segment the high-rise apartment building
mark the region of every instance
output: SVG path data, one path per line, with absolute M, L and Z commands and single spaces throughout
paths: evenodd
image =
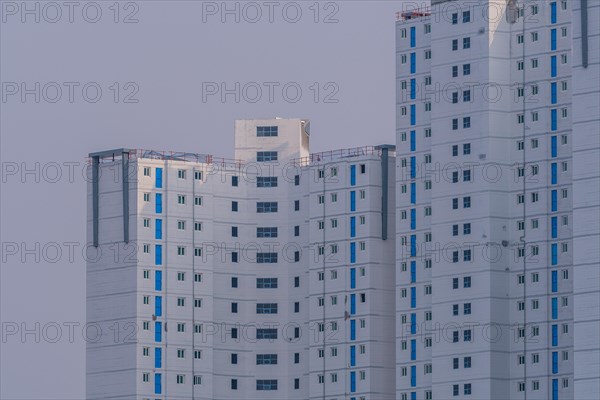
M 392 399 L 394 395 L 394 349 L 395 241 L 395 166 L 394 145 L 308 154 L 309 121 L 276 119 L 235 122 L 235 160 L 217 159 L 206 155 L 122 149 L 90 154 L 94 176 L 88 191 L 88 234 L 94 256 L 88 264 L 88 321 L 94 340 L 88 342 L 87 391 L 89 399 L 298 399 L 317 398 Z
M 493 399 L 596 399 L 600 377 L 597 339 L 599 307 L 598 206 L 598 116 L 599 76 L 598 4 L 585 1 L 433 0 L 430 8 L 416 8 L 400 13 L 397 25 L 397 244 L 397 349 L 396 382 L 398 399 L 488 398 Z

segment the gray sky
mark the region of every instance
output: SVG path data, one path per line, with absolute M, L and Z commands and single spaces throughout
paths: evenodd
M 85 241 L 85 204 L 86 188 L 82 173 L 86 155 L 90 152 L 121 147 L 198 152 L 233 158 L 233 125 L 235 118 L 298 117 L 311 119 L 311 152 L 347 147 L 395 142 L 394 14 L 401 8 L 402 1 L 364 1 L 320 2 L 318 17 L 313 2 L 275 2 L 272 24 L 269 20 L 269 9 L 260 1 L 262 16 L 252 24 L 257 10 L 240 3 L 240 23 L 230 14 L 224 24 L 221 20 L 221 2 L 181 1 L 122 2 L 115 24 L 114 1 L 77 2 L 70 23 L 69 8 L 62 5 L 59 11 L 45 2 L 27 1 L 28 8 L 38 7 L 40 22 L 35 21 L 36 15 L 23 13 L 22 2 L 2 2 L 0 78 L 3 86 L 0 118 L 2 170 L 1 211 L 2 266 L 0 272 L 1 319 L 2 323 L 0 399 L 82 399 L 85 392 L 85 343 L 81 335 L 85 319 L 85 263 L 80 251 Z M 236 82 L 240 83 L 239 104 L 231 93 L 222 102 L 220 94 L 208 95 L 206 91 L 215 87 L 214 82 L 234 90 Z M 73 260 L 68 259 L 70 242 L 77 243 Z M 34 331 L 39 322 L 38 338 L 34 333 L 22 336 L 22 328 Z M 69 323 L 75 323 L 73 343 L 69 339 Z M 55 343 L 49 343 L 57 334 L 56 323 L 63 333 Z M 296 18 L 297 4 L 302 14 L 297 23 L 288 22 Z M 269 98 L 268 84 L 274 87 L 272 103 Z M 92 23 L 99 8 L 102 12 L 98 22 Z M 256 86 L 262 87 L 262 97 L 257 99 Z M 298 86 L 303 93 L 294 103 Z M 103 91 L 95 103 L 97 87 Z M 38 172 L 22 175 L 24 169 Z M 23 88 L 31 91 L 22 98 Z M 71 164 L 75 175 L 69 178 Z M 122 22 L 137 19 L 137 23 Z

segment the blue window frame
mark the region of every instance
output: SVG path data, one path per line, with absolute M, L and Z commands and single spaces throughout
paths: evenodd
M 351 371 L 350 374 L 350 392 L 352 393 L 356 392 L 356 373 L 355 371 Z
M 552 2 L 551 4 L 550 2 L 551 16 L 551 24 L 553 24 L 557 23 L 557 4 L 556 2 Z
M 355 242 L 351 242 L 350 245 L 350 262 L 352 263 L 356 263 L 356 244 Z
M 350 219 L 350 237 L 354 238 L 356 235 L 356 217 L 354 216 L 353 215 Z
M 412 74 L 416 73 L 416 53 L 411 53 L 410 56 L 410 73 Z
M 558 346 L 558 325 L 554 324 L 551 329 L 552 331 L 552 346 L 554 347 Z
M 162 289 L 162 271 L 157 271 L 159 270 L 155 271 L 155 290 L 157 291 L 161 291 Z
M 162 239 L 162 219 L 156 219 L 155 222 L 155 239 L 159 240 Z
M 558 290 L 558 271 L 552 271 L 551 274 L 551 278 L 552 284 L 551 288 L 552 292 L 557 292 Z
M 356 346 L 352 345 L 351 347 L 350 345 L 350 366 L 356 366 Z
M 155 245 L 155 265 L 162 265 L 162 245 Z
M 350 287 L 351 289 L 355 289 L 356 287 L 356 268 L 351 268 L 350 271 Z
M 356 294 L 351 294 L 350 301 L 350 314 L 352 315 L 356 314 Z
M 552 351 L 552 372 L 553 374 L 557 374 L 558 372 L 558 352 L 554 351 L 553 353 Z
M 416 177 L 416 158 L 415 156 L 411 156 L 410 159 L 410 177 L 411 179 L 415 179 Z
M 552 379 L 552 400 L 558 400 L 558 379 Z
M 354 319 L 350 321 L 350 340 L 356 340 L 356 319 L 355 321 Z
M 410 212 L 410 218 L 411 218 L 410 222 L 410 226 L 412 230 L 416 229 L 416 209 L 411 209 Z
M 416 257 L 417 251 L 416 235 L 411 235 L 410 240 L 410 256 L 412 257 Z
M 558 110 L 556 109 L 552 109 L 551 112 L 551 129 L 552 131 L 556 131 L 558 128 Z
M 417 332 L 417 326 L 416 315 L 415 313 L 411 313 L 410 320 L 410 330 L 411 334 L 416 334 Z
M 410 80 L 410 98 L 411 100 L 415 100 L 416 98 L 416 78 L 415 80 L 414 78 Z
M 417 400 L 417 393 L 415 392 L 411 392 L 411 400 Z
M 160 373 L 156 373 L 155 375 L 154 390 L 155 394 L 160 394 L 162 393 L 161 380 L 161 375 Z
M 411 279 L 411 283 L 415 283 L 416 281 L 416 260 L 415 262 L 414 260 L 410 262 L 410 269 Z
M 416 151 L 416 131 L 412 130 L 414 131 L 410 131 L 410 150 L 412 151 Z
M 416 46 L 416 27 L 411 27 L 410 30 L 410 44 L 411 48 L 417 47 Z
M 416 360 L 416 339 L 411 339 L 411 360 Z
M 155 368 L 162 368 L 162 349 L 157 347 L 156 349 L 155 347 Z
M 553 297 L 552 299 L 551 297 L 551 313 L 552 319 L 557 319 L 558 317 L 558 299 L 557 297 Z
M 552 136 L 551 139 L 551 157 L 557 157 L 557 136 Z
M 411 287 L 410 290 L 410 296 L 411 308 L 416 308 L 416 287 Z
M 551 163 L 551 184 L 556 185 L 557 183 L 557 163 Z
M 551 103 L 553 104 L 557 104 L 557 84 L 556 82 L 552 82 L 551 85 Z
M 155 314 L 157 317 L 162 316 L 162 296 L 156 296 L 155 299 Z
M 551 264 L 553 265 L 557 265 L 558 263 L 558 244 L 554 243 L 551 246 Z
M 356 184 L 356 165 L 351 165 L 350 168 L 350 184 L 351 186 L 355 186 Z
M 556 77 L 557 75 L 557 56 L 551 56 L 551 77 Z
M 556 29 L 552 29 L 551 32 L 551 50 L 554 51 L 557 49 L 557 31 Z
M 354 212 L 355 210 L 356 212 L 356 191 L 351 191 L 350 194 L 350 211 Z
M 552 190 L 551 193 L 551 211 L 557 211 L 557 208 L 558 194 L 557 190 Z
M 162 323 L 158 321 L 156 322 L 155 323 L 155 342 L 161 342 L 162 338 Z
M 556 237 L 557 239 L 558 221 L 558 217 L 555 216 L 551 218 L 551 237 L 555 239 Z
M 410 105 L 410 122 L 411 126 L 412 126 L 416 125 L 416 106 L 417 105 L 414 104 Z
M 411 181 L 410 188 L 411 204 L 416 204 L 416 183 Z
M 411 367 L 411 387 L 416 387 L 416 366 L 414 365 L 412 366 Z
M 158 214 L 162 213 L 162 195 L 161 193 L 157 193 L 155 196 L 155 212 Z
M 163 169 L 161 168 L 156 168 L 155 184 L 156 188 L 162 188 Z

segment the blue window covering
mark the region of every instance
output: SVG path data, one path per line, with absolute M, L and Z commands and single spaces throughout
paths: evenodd
M 556 131 L 558 128 L 558 118 L 557 109 L 552 109 L 551 112 L 551 129 L 552 131 Z
M 554 51 L 557 49 L 557 31 L 556 29 L 552 29 L 551 32 L 551 50 Z
M 162 245 L 155 245 L 155 265 L 162 265 Z
M 412 283 L 416 282 L 416 261 L 411 261 L 410 264 L 411 282 Z
M 410 175 L 411 179 L 415 179 L 416 177 L 416 158 L 415 156 L 411 156 L 410 159 Z
M 415 313 L 411 313 L 410 324 L 411 334 L 416 334 L 417 332 L 417 326 L 416 315 Z
M 552 288 L 552 292 L 557 292 L 558 290 L 558 271 L 552 271 L 551 274 Z
M 356 320 L 351 320 L 350 323 L 350 340 L 356 340 Z
M 551 139 L 551 156 L 554 157 L 552 158 L 557 157 L 557 136 L 552 136 Z
M 155 321 L 155 341 L 157 342 L 161 342 L 162 338 L 162 323 L 157 321 L 156 323 Z
M 410 80 L 410 98 L 411 100 L 415 100 L 416 98 L 416 78 L 415 80 L 414 78 Z
M 155 212 L 158 214 L 162 213 L 162 195 L 161 193 L 157 193 L 155 196 Z
M 552 329 L 552 346 L 554 347 L 558 346 L 558 325 L 554 324 L 551 329 Z
M 351 366 L 355 366 L 356 364 L 356 346 L 352 345 L 351 347 L 350 345 L 350 364 Z
M 551 299 L 551 313 L 552 319 L 557 319 L 558 317 L 558 298 L 554 297 L 552 298 Z
M 552 379 L 552 400 L 558 400 L 558 379 Z
M 410 185 L 411 205 L 412 204 L 416 204 L 416 183 L 414 182 L 413 181 Z
M 161 168 L 156 168 L 156 172 L 155 183 L 156 188 L 162 188 L 163 169 Z
M 155 314 L 158 318 L 158 316 L 162 316 L 162 297 L 160 296 L 156 296 L 155 299 Z
M 557 84 L 556 82 L 552 82 L 551 85 L 551 103 L 553 104 L 557 104 Z
M 162 368 L 162 349 L 160 348 L 155 348 L 155 368 Z
M 416 105 L 414 104 L 413 103 L 410 107 L 410 122 L 411 126 L 417 125 L 416 124 Z
M 356 294 L 351 294 L 350 301 L 350 314 L 352 315 L 356 314 Z
M 357 372 L 354 371 L 350 372 L 350 392 L 352 392 L 352 393 L 356 392 L 356 373 Z
M 558 263 L 558 244 L 554 243 L 551 246 L 551 261 L 552 265 L 557 265 Z
M 162 219 L 156 219 L 155 222 L 155 239 L 159 240 L 162 239 Z
M 558 372 L 558 352 L 554 351 L 553 353 L 552 351 L 552 372 L 553 374 L 557 374 Z
M 415 392 L 411 392 L 411 400 L 417 400 L 417 393 Z
M 160 291 L 162 290 L 162 271 L 157 271 L 159 270 L 155 271 L 155 290 Z
M 350 287 L 351 289 L 355 289 L 356 287 L 356 268 L 351 268 L 350 271 Z
M 416 360 L 416 341 L 415 339 L 411 339 L 411 360 Z
M 411 48 L 417 47 L 416 46 L 416 27 L 411 27 L 410 30 L 410 44 Z
M 161 394 L 162 390 L 161 383 L 161 375 L 162 374 L 158 373 L 156 374 L 155 375 L 154 390 L 155 394 Z
M 350 219 L 350 235 L 352 238 L 356 236 L 356 217 L 352 216 Z
M 557 208 L 558 194 L 557 190 L 552 190 L 551 193 L 551 211 L 557 211 Z
M 410 288 L 411 302 L 411 308 L 416 308 L 416 287 L 412 287 Z
M 412 365 L 414 366 L 411 366 L 411 387 L 416 387 L 416 366 Z
M 356 244 L 357 243 L 353 242 L 351 243 L 350 244 L 350 262 L 352 263 L 356 263 Z
M 557 23 L 557 4 L 556 2 L 552 2 L 551 4 L 550 2 L 551 14 L 551 24 L 553 24 Z
M 410 248 L 410 253 L 411 257 L 416 257 L 417 252 L 416 235 L 411 235 L 410 241 L 411 239 Z
M 558 222 L 558 217 L 555 216 L 551 218 L 551 234 L 552 238 L 557 238 Z
M 356 165 L 351 165 L 350 170 L 350 182 L 351 186 L 357 185 L 356 184 Z
M 410 222 L 410 226 L 412 230 L 416 229 L 416 209 L 411 209 L 410 212 L 410 218 L 411 218 Z
M 351 191 L 350 194 L 350 211 L 356 211 L 356 191 Z
M 557 75 L 557 56 L 551 56 L 551 77 L 556 77 Z
M 412 130 L 414 131 L 410 131 L 410 150 L 412 151 L 416 151 L 416 131 Z
M 555 185 L 556 183 L 557 185 L 557 163 L 552 163 L 551 166 L 551 184 Z
M 416 53 L 411 53 L 410 56 L 410 73 L 412 74 L 416 73 Z

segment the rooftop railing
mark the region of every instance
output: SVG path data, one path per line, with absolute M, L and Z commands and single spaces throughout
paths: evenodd
M 373 146 L 364 146 L 362 147 L 340 149 L 310 154 L 310 156 L 298 158 L 291 160 L 294 165 L 301 166 L 307 166 L 313 164 L 317 164 L 349 158 L 373 155 L 381 157 L 382 151 L 379 147 Z

